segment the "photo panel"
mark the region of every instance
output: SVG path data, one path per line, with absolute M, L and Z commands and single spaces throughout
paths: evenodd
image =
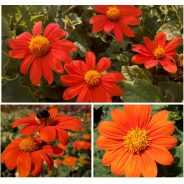
M 183 177 L 183 105 L 146 105 L 133 104 L 129 105 L 94 105 L 94 177 Z
M 183 5 L 70 5 L 2 5 L 2 97 L 2 102 L 139 102 L 182 102 L 183 98 L 183 46 L 182 42 L 183 22 Z
M 1 153 L 1 177 L 91 177 L 91 105 L 1 105 Z

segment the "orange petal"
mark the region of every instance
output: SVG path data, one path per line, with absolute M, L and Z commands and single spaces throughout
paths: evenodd
M 166 135 L 161 135 L 163 136 L 158 136 L 151 139 L 151 141 L 153 144 L 165 147 L 166 149 L 170 149 L 176 146 L 178 141 L 177 140 L 175 137 L 170 136 Z
M 2 154 L 2 162 L 4 162 L 6 166 L 9 170 L 13 170 L 17 165 L 17 158 L 20 156 L 21 152 L 19 148 L 17 147 L 13 147 L 11 148 L 5 149 Z
M 131 127 L 128 116 L 125 115 L 127 114 L 119 109 L 115 109 L 111 111 L 111 115 L 113 122 L 117 123 L 119 127 L 120 128 L 124 131 L 128 132 L 126 131 L 129 130 Z
M 152 116 L 152 117 L 148 125 L 148 129 L 149 128 L 155 125 L 167 120 L 169 113 L 167 110 L 163 110 L 159 112 L 158 112 Z
M 54 140 L 56 137 L 56 131 L 55 126 L 45 126 L 40 132 L 40 138 L 46 142 L 50 142 Z
M 17 159 L 17 169 L 20 177 L 27 177 L 29 175 L 31 168 L 31 156 L 29 152 L 23 152 Z
M 49 114 L 50 112 L 51 117 L 55 117 L 58 113 L 58 108 L 54 107 L 49 109 Z
M 111 165 L 111 172 L 116 175 L 118 176 L 124 174 L 127 161 L 128 161 L 132 154 L 133 153 L 127 152 L 124 148 L 120 149 L 122 150 L 120 154 L 119 152 L 119 154 L 114 160 Z
M 150 149 L 146 150 L 146 153 L 149 154 L 150 157 L 160 164 L 165 165 L 170 165 L 172 164 L 174 160 L 173 157 L 169 151 L 165 148 L 164 147 L 152 144 L 151 143 Z
M 157 175 L 157 167 L 155 162 L 149 155 L 149 153 L 143 152 L 145 153 L 141 154 L 140 159 L 140 166 L 141 172 L 144 177 L 156 177 Z
M 57 131 L 56 132 L 57 138 L 60 144 L 61 143 L 63 145 L 67 145 L 68 141 L 68 135 L 66 130 L 62 129 L 58 129 L 60 128 L 56 129 Z
M 99 136 L 96 141 L 97 146 L 101 148 L 101 149 L 108 150 L 112 150 L 117 149 L 123 147 L 123 142 L 122 140 L 118 141 L 118 140 L 109 139 L 103 136 Z
M 100 123 L 98 127 L 98 131 L 104 136 L 108 138 L 116 139 L 121 140 L 123 140 L 123 136 L 125 135 L 125 132 L 118 127 L 117 124 L 116 124 L 112 122 L 106 122 L 108 121 Z
M 124 105 L 125 112 L 131 121 L 132 127 L 133 128 L 138 126 L 139 128 L 143 128 L 149 123 L 151 116 L 151 105 Z
M 48 165 L 48 169 L 51 170 L 53 167 L 53 161 L 45 152 L 41 151 L 39 151 L 39 154 L 47 164 Z
M 125 172 L 125 176 L 130 177 L 139 177 L 141 175 L 140 164 L 140 156 L 138 154 L 135 154 L 131 155 L 131 156 L 126 163 Z
M 56 146 L 48 145 L 46 145 L 42 147 L 42 150 L 46 152 L 44 153 L 54 156 L 59 156 L 63 154 L 64 152 L 64 150 Z
M 76 117 L 72 116 L 64 115 L 62 115 L 55 118 L 55 120 L 59 122 L 57 126 L 57 128 L 59 128 L 71 130 L 76 130 L 81 131 L 82 129 L 82 125 L 81 127 L 82 121 Z
M 40 157 L 39 152 L 35 151 L 36 152 L 31 152 L 32 162 L 32 166 L 31 170 L 32 176 L 40 176 L 42 172 L 43 168 L 43 160 L 41 156 Z
M 125 148 L 121 148 L 119 149 L 108 151 L 105 153 L 102 159 L 102 162 L 104 166 L 108 166 L 112 164 L 112 163 L 117 157 L 118 156 L 120 155 L 118 154 L 122 154 L 122 153 L 124 149 Z
M 152 126 L 149 130 L 148 128 L 147 132 L 151 138 L 152 137 L 163 135 L 171 135 L 174 131 L 174 124 L 170 121 L 166 121 L 164 122 L 163 122 L 154 126 Z

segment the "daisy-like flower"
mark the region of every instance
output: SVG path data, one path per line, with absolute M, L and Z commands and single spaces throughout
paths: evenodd
M 14 170 L 17 166 L 17 170 L 20 177 L 25 177 L 30 175 L 35 176 L 40 176 L 43 170 L 43 166 L 44 162 L 46 162 L 49 170 L 53 169 L 53 161 L 49 155 L 53 156 L 57 156 L 62 155 L 64 151 L 56 146 L 48 145 L 44 143 L 37 137 L 28 136 L 24 138 L 18 138 L 12 141 L 5 149 L 2 153 L 2 161 L 6 166 L 9 170 Z
M 84 139 L 88 140 L 91 139 L 91 134 L 83 134 L 82 138 L 83 136 L 83 140 Z
M 139 25 L 140 23 L 139 19 L 137 17 L 141 15 L 142 13 L 142 11 L 134 6 L 130 5 L 120 5 L 115 6 L 109 5 L 96 5 L 92 7 L 101 14 L 94 15 L 90 20 L 89 23 L 94 25 L 93 26 L 92 32 L 95 33 L 97 33 L 101 31 L 105 31 L 103 32 L 108 33 L 112 32 L 115 36 L 118 41 L 118 42 L 122 43 L 123 39 L 123 35 L 125 35 L 128 37 L 133 37 L 136 35 L 135 34 L 128 25 L 132 26 Z
M 77 158 L 73 156 L 68 156 L 64 158 L 63 163 L 65 165 L 69 167 L 70 167 L 74 166 L 77 162 Z
M 164 110 L 157 113 L 151 116 L 151 106 L 147 105 L 124 105 L 124 111 L 118 110 L 120 109 L 115 109 L 111 112 L 112 122 L 108 121 L 103 122 L 99 124 L 98 129 L 101 135 L 98 138 L 96 142 L 98 147 L 106 151 L 106 152 L 102 159 L 103 166 L 111 166 L 111 172 L 118 176 L 123 174 L 129 177 L 137 177 L 141 176 L 148 177 L 153 177 L 157 176 L 157 167 L 156 162 L 162 165 L 171 165 L 174 160 L 172 154 L 167 150 L 177 146 L 177 139 L 171 135 L 174 131 L 174 126 L 173 122 L 167 120 L 168 115 L 168 111 Z
M 91 143 L 87 141 L 83 140 L 77 140 L 73 142 L 72 145 L 74 147 L 78 150 L 84 149 L 89 150 L 87 149 L 91 149 Z
M 111 62 L 109 58 L 103 57 L 102 57 L 96 65 L 96 57 L 94 53 L 92 52 L 87 52 L 85 58 L 85 62 L 84 62 L 80 60 L 76 60 L 72 63 L 63 65 L 65 69 L 68 73 L 68 75 L 63 76 L 60 78 L 63 84 L 64 84 L 70 87 L 63 92 L 63 98 L 64 100 L 68 100 L 73 98 L 77 96 L 77 102 L 110 102 L 112 101 L 111 97 L 114 96 L 120 96 L 122 93 L 122 89 L 114 83 L 122 81 L 124 77 L 121 73 L 117 72 L 113 72 L 105 73 L 106 70 L 111 66 Z
M 181 44 L 182 40 L 182 38 L 175 38 L 169 42 L 167 44 L 166 39 L 166 34 L 162 32 L 159 32 L 155 37 L 153 43 L 148 37 L 144 37 L 144 39 L 145 45 L 138 44 L 134 44 L 132 50 L 140 54 L 138 54 L 132 57 L 132 62 L 136 63 L 137 64 L 144 64 L 144 67 L 147 69 L 151 68 L 155 66 L 160 63 L 164 70 L 168 71 L 166 72 L 174 73 L 177 71 L 177 67 L 175 62 L 176 58 L 176 53 L 175 49 Z
M 26 75 L 30 67 L 30 79 L 32 84 L 36 86 L 40 85 L 40 80 L 42 76 L 46 79 L 50 85 L 53 81 L 53 71 L 58 73 L 62 73 L 63 69 L 61 61 L 67 63 L 71 62 L 72 58 L 69 53 L 71 51 L 76 51 L 76 47 L 75 44 L 67 40 L 59 40 L 67 34 L 67 32 L 60 28 L 59 24 L 53 23 L 49 24 L 45 29 L 42 35 L 42 22 L 37 22 L 34 26 L 32 31 L 33 35 L 32 36 L 29 32 L 25 32 L 19 35 L 17 38 L 9 40 L 9 45 L 12 50 L 9 51 L 9 57 L 14 58 L 20 59 L 24 59 L 20 66 L 20 72 Z
M 68 135 L 67 130 L 73 130 L 82 131 L 82 126 L 81 128 L 82 121 L 77 118 L 77 117 L 66 115 L 58 115 L 58 111 L 57 108 L 52 108 L 47 111 L 48 110 L 44 110 L 36 114 L 31 114 L 31 117 L 29 117 L 21 118 L 12 123 L 12 126 L 15 127 L 22 125 L 26 125 L 21 129 L 21 134 L 25 135 L 29 135 L 35 133 L 35 132 L 39 132 L 40 138 L 46 142 L 50 142 L 54 140 L 54 139 L 58 139 L 58 140 L 62 145 L 66 145 L 68 142 Z

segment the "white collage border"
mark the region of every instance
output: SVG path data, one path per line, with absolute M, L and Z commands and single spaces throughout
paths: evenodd
M 91 184 L 95 183 L 96 184 L 113 184 L 111 183 L 118 184 L 135 184 L 133 183 L 140 184 L 171 184 L 175 183 L 179 184 L 183 183 L 184 179 L 183 177 L 177 178 L 173 177 L 155 178 L 130 178 L 122 177 L 124 178 L 116 177 L 94 177 L 94 172 L 93 168 L 94 162 L 93 156 L 94 150 L 94 144 L 93 127 L 94 121 L 93 123 L 94 108 L 93 110 L 94 105 L 111 105 L 106 103 L 3 103 L 2 98 L 1 89 L 0 91 L 0 101 L 1 105 L 48 105 L 52 104 L 63 105 L 91 105 L 91 137 L 92 137 L 91 141 L 92 145 L 91 150 L 91 177 L 81 178 L 74 178 L 56 177 L 52 177 L 26 178 L 0 177 L 0 184 L 11 184 L 9 183 L 18 184 L 32 184 L 33 182 L 36 184 L 52 184 L 50 183 L 57 184 L 74 184 L 72 183 L 79 184 L 87 184 L 85 183 Z M 104 4 L 117 4 L 148 5 L 184 5 L 183 0 L 176 2 L 172 0 L 128 0 L 125 1 L 121 0 L 116 0 L 115 3 L 111 0 L 85 0 L 87 1 L 79 0 L 52 0 L 52 5 L 57 5 L 61 4 L 64 5 L 84 5 L 101 4 L 106 5 Z M 50 0 L 1 0 L 0 5 L 50 5 Z M 163 104 L 172 105 L 184 105 L 184 102 L 180 103 L 147 103 L 146 104 L 157 105 Z M 113 103 L 113 105 L 118 105 L 131 104 L 133 103 Z M 0 36 L 1 34 L 2 26 L 0 17 Z M 0 61 L 2 60 L 1 55 L 0 56 Z M 0 8 L 0 15 L 1 13 L 1 6 Z M 1 68 L 1 61 L 0 63 L 0 69 Z M 2 86 L 1 82 L 0 84 L 1 88 Z M 0 140 L 0 146 L 1 144 L 1 138 Z M 0 71 L 0 77 L 1 75 L 1 70 Z M 139 103 L 140 104 L 144 104 L 146 103 Z M 1 50 L 1 43 L 0 48 Z M 0 118 L 1 121 L 1 115 Z

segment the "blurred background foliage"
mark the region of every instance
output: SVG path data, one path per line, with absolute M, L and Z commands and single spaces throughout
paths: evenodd
M 13 105 L 15 106 L 9 105 L 2 105 L 1 108 L 1 153 L 5 149 L 7 145 L 11 143 L 12 140 L 18 137 L 21 137 L 20 131 L 21 127 L 12 128 L 11 123 L 16 120 L 22 117 L 27 117 L 28 114 L 32 113 L 36 113 L 42 110 L 47 110 L 52 107 L 58 107 L 58 114 L 65 114 L 75 116 L 79 118 L 83 122 L 82 126 L 84 130 L 80 132 L 74 131 L 68 131 L 69 141 L 66 148 L 65 147 L 65 152 L 62 156 L 54 158 L 54 168 L 49 171 L 45 165 L 42 176 L 47 177 L 91 177 L 91 149 L 85 150 L 84 149 L 78 150 L 71 145 L 76 140 L 83 140 L 83 134 L 91 134 L 91 119 L 90 106 L 88 105 L 49 105 L 51 106 L 45 105 Z M 1 164 L 1 177 L 12 177 L 17 176 L 16 168 L 12 171 L 8 170 L 4 164 Z M 74 156 L 77 160 L 76 164 L 70 167 L 65 165 L 63 162 L 64 158 L 68 156 Z M 91 138 L 85 141 L 91 142 Z M 57 144 L 57 142 L 54 143 Z
M 122 44 L 118 43 L 111 34 L 107 35 L 103 33 L 93 34 L 91 25 L 89 25 L 89 19 L 94 15 L 94 11 L 91 6 L 80 6 L 74 5 L 72 6 L 62 5 L 23 6 L 3 5 L 2 8 L 2 81 L 2 98 L 3 102 L 10 102 L 14 101 L 19 102 L 34 102 L 38 101 L 59 102 L 63 101 L 62 94 L 66 87 L 61 84 L 58 73 L 54 75 L 54 80 L 53 84 L 49 86 L 43 79 L 40 87 L 34 87 L 30 82 L 29 75 L 23 76 L 19 71 L 20 60 L 8 58 L 7 54 L 9 49 L 8 44 L 8 39 L 15 37 L 25 31 L 31 32 L 33 25 L 38 21 L 43 21 L 44 27 L 52 22 L 56 22 L 63 28 L 68 31 L 67 39 L 71 40 L 77 45 L 78 49 L 73 55 L 73 59 L 84 59 L 86 51 L 94 51 L 98 59 L 103 56 L 109 57 L 112 61 L 112 65 L 109 70 L 122 72 L 126 78 L 121 84 L 124 92 L 121 97 L 114 97 L 112 101 L 137 102 L 181 102 L 183 98 L 182 88 L 183 80 L 183 46 L 181 45 L 177 51 L 178 57 L 176 61 L 178 68 L 177 73 L 173 74 L 168 73 L 159 67 L 148 70 L 146 70 L 141 66 L 134 65 L 131 61 L 131 57 L 135 54 L 131 50 L 131 45 L 135 43 L 143 43 L 143 36 L 147 36 L 153 39 L 157 32 L 162 31 L 166 33 L 168 41 L 183 34 L 183 6 L 161 5 L 149 6 L 141 5 L 137 7 L 142 8 L 141 24 L 133 29 L 136 34 L 135 38 L 129 38 L 125 37 Z
M 170 151 L 174 158 L 174 160 L 173 164 L 169 166 L 165 166 L 158 164 L 157 163 L 158 169 L 158 177 L 182 177 L 183 175 L 183 106 L 181 105 L 153 105 L 152 108 L 152 114 L 154 114 L 162 110 L 168 110 L 169 112 L 169 120 L 173 121 L 173 122 L 175 126 L 175 131 L 173 135 L 178 139 L 178 143 L 176 147 L 170 150 Z M 120 106 L 116 105 L 95 105 L 94 108 L 94 176 L 99 177 L 109 177 L 114 176 L 111 172 L 110 167 L 104 167 L 101 161 L 105 151 L 98 148 L 96 144 L 96 139 L 98 138 L 99 134 L 97 130 L 98 125 L 101 121 L 108 120 L 112 121 L 110 114 L 110 112 L 114 109 L 118 109 L 116 108 L 123 110 L 123 105 Z

